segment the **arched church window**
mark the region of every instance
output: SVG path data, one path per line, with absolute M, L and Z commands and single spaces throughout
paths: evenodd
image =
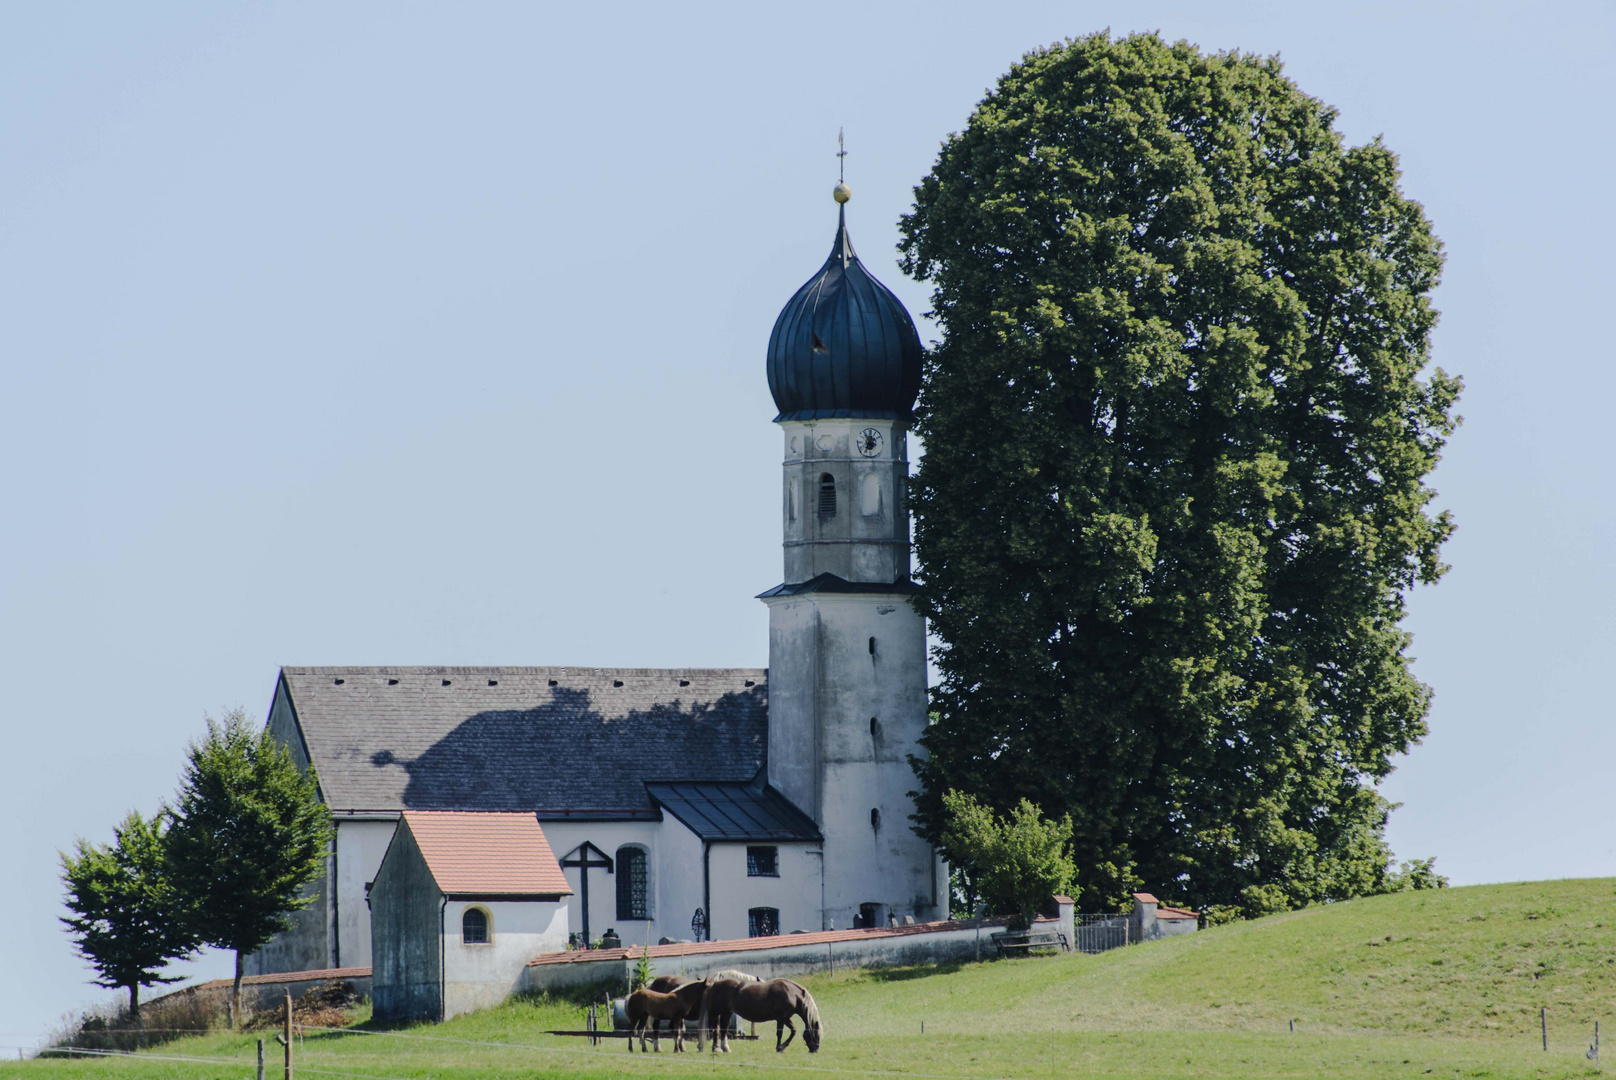
M 836 487 L 834 475 L 826 473 L 821 476 L 819 486 L 819 507 L 818 512 L 821 517 L 835 517 L 837 510 Z
M 486 944 L 490 942 L 488 915 L 486 911 L 480 908 L 472 907 L 465 910 L 462 917 L 462 939 L 464 944 Z
M 754 937 L 775 936 L 779 934 L 779 910 L 771 907 L 758 907 L 749 909 L 748 914 L 749 936 Z
M 648 889 L 648 859 L 646 849 L 639 845 L 619 847 L 616 854 L 617 920 L 649 920 Z

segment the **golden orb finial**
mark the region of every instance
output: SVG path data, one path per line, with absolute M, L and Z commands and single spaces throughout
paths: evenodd
M 851 188 L 844 182 L 838 182 L 833 189 L 833 197 L 838 204 L 845 204 L 851 199 Z

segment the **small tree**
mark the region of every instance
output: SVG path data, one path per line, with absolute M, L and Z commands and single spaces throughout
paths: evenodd
M 1448 878 L 1434 870 L 1435 857 L 1405 861 L 1399 867 L 1388 867 L 1384 892 L 1396 892 L 1447 888 L 1449 884 Z
M 978 892 L 994 912 L 1016 915 L 1023 927 L 1029 927 L 1033 918 L 1051 897 L 1068 889 L 1077 871 L 1069 852 L 1072 823 L 1069 816 L 1059 821 L 1045 820 L 1039 808 L 1024 798 L 1003 820 L 969 794 L 949 790 L 943 798 L 948 824 L 942 837 L 944 853 L 962 874 L 968 904 Z
M 140 1018 L 139 988 L 178 980 L 160 973 L 169 961 L 190 956 L 196 944 L 167 871 L 164 840 L 167 815 L 161 811 L 148 820 L 133 810 L 116 829 L 112 846 L 92 844 L 81 838 L 76 841 L 75 854 L 61 853 L 62 876 L 67 892 L 65 903 L 74 916 L 62 919 L 73 935 L 75 948 L 97 970 L 96 984 L 113 989 L 128 988 L 130 1018 Z
M 313 902 L 304 889 L 322 873 L 332 831 L 329 815 L 320 801 L 315 771 L 303 772 L 267 730 L 254 734 L 239 707 L 218 721 L 208 717 L 207 737 L 190 745 L 168 847 L 177 885 L 187 894 L 196 937 L 203 943 L 236 952 L 230 1014 L 233 1028 L 241 1021 L 240 994 L 244 958 L 290 925 L 287 915 Z

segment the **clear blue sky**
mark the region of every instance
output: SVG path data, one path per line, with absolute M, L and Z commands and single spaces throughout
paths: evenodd
M 1384 788 L 1402 803 L 1389 833 L 1400 856 L 1436 855 L 1456 883 L 1616 873 L 1610 677 L 1616 590 L 1610 469 L 1613 106 L 1616 18 L 1605 3 L 930 3 L 833 5 L 8 4 L 0 13 L 0 697 L 6 779 L 0 785 L 0 1046 L 31 1041 L 64 1011 L 102 998 L 60 931 L 56 851 L 166 797 L 203 715 L 239 704 L 261 717 L 279 664 L 764 665 L 766 611 L 751 597 L 779 580 L 778 442 L 761 363 L 773 315 L 829 250 L 837 127 L 847 127 L 852 234 L 867 263 L 919 313 L 926 295 L 895 268 L 895 222 L 939 147 L 1001 71 L 1030 47 L 1108 27 L 1282 56 L 1300 86 L 1336 106 L 1352 143 L 1383 134 L 1449 248 L 1436 357 L 1466 378 L 1465 422 L 1434 482 L 1459 521 L 1449 580 L 1413 600 L 1418 673 L 1437 689 L 1430 733 Z M 211 956 L 191 970 L 222 975 L 227 961 Z

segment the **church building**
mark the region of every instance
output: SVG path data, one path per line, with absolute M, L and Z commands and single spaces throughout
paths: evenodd
M 623 943 L 739 938 L 947 917 L 947 867 L 911 827 L 913 772 L 908 763 L 927 722 L 925 620 L 910 606 L 907 426 L 919 387 L 922 351 L 914 323 L 900 301 L 861 265 L 846 230 L 847 187 L 837 184 L 838 224 L 829 259 L 781 310 L 767 347 L 767 374 L 782 439 L 783 580 L 758 596 L 770 611 L 768 669 L 646 669 L 557 667 L 287 667 L 280 670 L 267 726 L 304 767 L 313 766 L 337 832 L 314 903 L 294 916 L 294 925 L 246 961 L 250 975 L 372 964 L 370 893 L 402 818 L 414 852 L 435 812 L 461 812 L 439 845 L 477 844 L 478 815 L 521 840 L 510 814 L 535 820 L 566 880 L 546 886 L 573 942 L 594 943 L 611 929 Z M 417 861 L 447 858 L 426 846 Z

